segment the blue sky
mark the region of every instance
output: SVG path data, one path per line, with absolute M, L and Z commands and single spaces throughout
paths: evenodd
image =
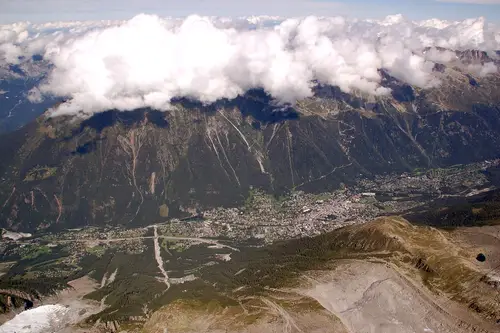
M 0 0 L 0 23 L 9 23 L 28 20 L 34 22 L 79 20 L 126 19 L 140 13 L 153 13 L 163 16 L 183 16 L 193 13 L 208 15 L 230 16 L 257 15 L 263 14 L 289 16 L 299 16 L 312 14 L 321 15 L 345 15 L 350 17 L 367 18 L 380 18 L 390 14 L 400 13 L 411 19 L 422 19 L 434 17 L 445 19 L 460 19 L 483 16 L 494 22 L 500 22 L 500 0 L 350 0 L 253 0 L 249 1 L 241 0 Z

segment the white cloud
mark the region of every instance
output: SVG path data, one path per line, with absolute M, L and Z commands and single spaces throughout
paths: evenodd
M 19 45 L 25 41 L 28 36 L 27 27 L 27 23 L 17 23 L 7 26 L 0 26 L 0 57 L 3 57 L 5 62 L 16 64 L 19 62 L 18 56 L 19 57 L 23 55 L 23 51 Z M 0 65 L 1 63 L 1 58 L 0 59 Z
M 433 47 L 428 50 L 423 52 L 426 59 L 427 59 L 434 62 L 441 63 L 448 63 L 458 59 L 456 53 L 450 50 L 440 50 Z
M 54 114 L 79 113 L 90 114 L 110 109 L 130 110 L 142 107 L 166 110 L 172 97 L 191 97 L 207 103 L 223 98 L 233 98 L 252 88 L 263 88 L 280 102 L 292 102 L 310 96 L 312 80 L 338 86 L 345 92 L 356 90 L 369 94 L 379 95 L 389 93 L 388 89 L 381 86 L 378 69 L 383 68 L 395 77 L 410 84 L 425 88 L 440 84 L 432 72 L 435 62 L 445 63 L 458 61 L 453 50 L 472 48 L 491 50 L 499 48 L 499 33 L 481 18 L 457 22 L 447 22 L 436 20 L 412 22 L 399 15 L 388 17 L 381 21 L 349 20 L 341 17 L 327 18 L 308 17 L 284 20 L 277 17 L 254 17 L 236 20 L 193 16 L 183 19 L 162 19 L 156 16 L 142 14 L 128 21 L 112 21 L 55 23 L 39 25 L 20 24 L 0 27 L 0 63 L 16 63 L 20 54 L 29 55 L 39 52 L 54 66 L 46 82 L 33 91 L 29 99 L 39 101 L 44 94 L 68 97 L 70 101 L 58 107 Z M 478 65 L 474 64 L 464 68 L 481 76 L 498 70 L 494 64 Z

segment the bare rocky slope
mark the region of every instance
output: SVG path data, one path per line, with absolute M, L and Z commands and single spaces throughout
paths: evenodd
M 259 187 L 276 195 L 293 189 L 316 192 L 327 191 L 360 178 L 382 173 L 408 171 L 418 168 L 441 167 L 499 157 L 500 150 L 500 95 L 498 74 L 476 79 L 453 68 L 442 68 L 435 74 L 444 81 L 439 88 L 422 90 L 406 85 L 384 73 L 384 85 L 393 88 L 393 95 L 376 98 L 339 92 L 338 88 L 325 86 L 316 87 L 316 97 L 298 102 L 295 108 L 275 106 L 263 91 L 252 91 L 232 101 L 221 101 L 207 107 L 187 100 L 177 100 L 175 110 L 164 113 L 147 110 L 127 112 L 108 111 L 83 121 L 62 117 L 47 119 L 43 117 L 19 130 L 2 136 L 0 171 L 0 226 L 13 230 L 26 231 L 103 224 L 143 225 L 173 217 L 194 215 L 198 208 L 239 205 L 244 201 L 250 187 Z
M 435 201 L 435 205 L 405 217 L 385 216 L 364 224 L 356 224 L 314 237 L 282 241 L 265 246 L 254 239 L 210 239 L 172 231 L 171 224 L 184 224 L 189 228 L 190 219 L 172 222 L 172 217 L 197 217 L 211 208 L 240 207 L 236 211 L 245 228 L 245 201 L 254 187 L 277 196 L 293 191 L 325 193 L 376 175 L 444 167 L 500 157 L 500 74 L 478 78 L 451 67 L 437 66 L 434 73 L 443 82 L 439 88 L 421 90 L 399 82 L 384 72 L 384 86 L 392 88 L 392 95 L 379 97 L 343 93 L 336 87 L 316 86 L 315 97 L 298 102 L 294 107 L 276 105 L 263 91 L 255 90 L 232 101 L 223 100 L 208 106 L 184 99 L 176 100 L 174 109 L 164 113 L 148 110 L 102 112 L 86 120 L 65 117 L 49 118 L 46 114 L 17 131 L 0 136 L 0 227 L 13 232 L 33 232 L 33 237 L 3 243 L 0 287 L 0 305 L 18 308 L 27 300 L 45 299 L 75 281 L 87 281 L 94 291 L 86 290 L 85 298 L 95 301 L 80 328 L 84 331 L 107 332 L 248 332 L 495 332 L 499 329 L 498 222 L 498 190 L 483 195 L 484 202 L 449 207 L 445 197 Z M 304 221 L 312 209 L 294 207 L 294 211 Z M 482 62 L 481 52 L 464 55 Z M 487 258 L 483 263 L 475 259 L 480 252 Z M 78 292 L 78 304 L 82 304 L 83 293 Z
M 398 216 L 385 216 L 364 224 L 356 224 L 314 237 L 277 242 L 266 246 L 223 240 L 176 237 L 170 235 L 165 224 L 152 228 L 96 230 L 66 231 L 63 236 L 47 234 L 36 240 L 11 243 L 4 258 L 10 261 L 1 269 L 6 275 L 2 277 L 0 295 L 0 304 L 5 304 L 5 296 L 12 296 L 16 306 L 30 295 L 41 295 L 42 303 L 53 300 L 78 310 L 86 308 L 81 314 L 85 320 L 78 326 L 64 332 L 88 332 L 183 332 L 407 332 L 497 332 L 500 317 L 499 296 L 499 245 L 498 202 L 486 196 L 486 202 L 472 203 L 470 209 L 482 226 L 459 227 L 443 229 L 413 224 Z M 76 287 L 75 292 L 58 294 L 65 283 Z M 60 296 L 46 298 L 54 292 Z M 482 254 L 484 260 L 478 260 L 478 254 Z M 22 256 L 11 255 L 14 250 Z
M 487 237 L 476 237 L 485 232 L 492 234 L 500 230 L 497 226 L 478 228 L 460 228 L 450 231 L 412 225 L 402 218 L 391 217 L 378 219 L 370 223 L 344 228 L 334 232 L 314 238 L 291 242 L 274 251 L 288 254 L 288 264 L 300 262 L 299 256 L 307 255 L 311 263 L 299 275 L 277 288 L 270 285 L 257 291 L 244 283 L 229 294 L 238 301 L 233 306 L 216 301 L 201 302 L 187 299 L 176 301 L 154 313 L 144 325 L 143 332 L 151 333 L 172 332 L 388 332 L 497 332 L 500 315 L 498 281 L 495 266 L 500 247 L 489 247 Z M 483 263 L 478 262 L 475 257 L 482 250 L 489 259 Z M 276 266 L 285 261 L 282 257 L 276 260 Z M 244 274 L 261 274 L 256 270 Z M 244 278 L 234 277 L 235 280 L 244 281 Z

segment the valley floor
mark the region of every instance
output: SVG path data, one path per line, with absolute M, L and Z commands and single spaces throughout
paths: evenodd
M 65 322 L 46 330 L 35 331 L 39 333 L 92 333 L 125 332 L 164 333 L 165 329 L 170 333 L 331 333 L 408 333 L 412 332 L 433 333 L 463 333 L 476 332 L 491 333 L 500 331 L 500 327 L 479 317 L 464 305 L 454 301 L 443 293 L 431 292 L 418 275 L 405 268 L 403 264 L 382 258 L 383 251 L 373 252 L 373 243 L 359 243 L 364 245 L 363 251 L 370 254 L 359 259 L 335 259 L 322 270 L 305 271 L 298 279 L 298 286 L 286 288 L 267 288 L 265 294 L 240 294 L 238 306 L 211 306 L 201 303 L 190 304 L 188 300 L 174 302 L 151 315 L 142 329 L 127 330 L 103 325 L 82 328 L 74 325 L 79 321 L 103 310 L 104 302 L 84 300 L 83 296 L 103 286 L 86 276 L 68 283 L 72 287 L 44 300 L 41 305 L 56 304 L 67 308 L 63 318 Z M 500 252 L 497 236 L 500 231 L 500 226 L 458 228 L 452 231 L 441 231 L 431 228 L 414 227 L 400 218 L 387 218 L 369 223 L 365 226 L 354 226 L 345 233 L 349 235 L 349 243 L 343 246 L 352 246 L 357 234 L 383 232 L 383 236 L 374 236 L 369 242 L 382 241 L 389 254 L 391 247 L 385 238 L 396 239 L 401 232 L 406 236 L 405 247 L 413 251 L 422 245 L 422 240 L 432 242 L 427 253 L 447 250 L 451 253 L 459 247 L 468 251 L 466 255 L 461 250 L 456 253 L 463 257 L 453 259 L 481 274 L 493 276 Z M 474 261 L 474 254 L 481 249 L 490 260 L 483 264 Z M 440 244 L 434 244 L 434 237 L 443 237 Z M 343 235 L 339 233 L 335 242 L 341 242 Z M 498 298 L 498 291 L 493 291 L 492 298 Z M 440 274 L 439 278 L 446 279 L 446 274 Z M 471 281 L 462 281 L 466 285 Z
M 68 283 L 72 288 L 44 298 L 34 306 L 58 304 L 62 307 L 64 325 L 36 333 L 106 333 L 110 332 L 173 333 L 302 333 L 407 333 L 411 332 L 434 333 L 500 332 L 500 308 L 500 193 L 483 173 L 487 162 L 423 175 L 388 176 L 364 181 L 357 188 L 322 194 L 293 193 L 286 198 L 276 198 L 255 190 L 244 207 L 206 211 L 192 219 L 163 221 L 144 228 L 113 227 L 72 229 L 25 238 L 3 231 L 12 240 L 0 243 L 0 283 L 0 306 L 10 294 L 18 298 L 14 308 L 19 314 L 23 308 L 22 301 L 29 291 L 48 296 Z M 12 318 L 12 312 L 0 318 L 0 323 Z M 476 259 L 478 253 L 486 257 L 483 263 Z M 443 184 L 447 184 L 447 192 L 441 192 Z M 72 325 L 83 320 L 83 326 Z

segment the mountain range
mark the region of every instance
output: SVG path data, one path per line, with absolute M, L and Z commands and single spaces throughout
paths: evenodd
M 356 90 L 346 93 L 338 87 L 314 82 L 314 96 L 289 104 L 277 103 L 264 89 L 253 89 L 236 98 L 204 104 L 190 98 L 176 98 L 167 112 L 147 108 L 130 111 L 110 110 L 83 117 L 68 114 L 55 117 L 49 107 L 55 109 L 66 100 L 52 99 L 33 105 L 27 99 L 30 90 L 43 80 L 46 68 L 30 79 L 26 67 L 10 68 L 1 87 L 6 104 L 0 110 L 0 229 L 0 314 L 8 316 L 10 309 L 36 305 L 36 313 L 53 310 L 52 317 L 66 319 L 49 327 L 70 330 L 63 325 L 81 323 L 70 332 L 212 332 L 324 332 L 333 327 L 338 332 L 494 332 L 500 320 L 498 302 L 498 180 L 500 149 L 500 73 L 484 75 L 476 70 L 489 63 L 499 65 L 495 55 L 475 50 L 453 52 L 458 60 L 435 65 L 432 74 L 441 84 L 424 89 L 409 85 L 380 68 L 381 86 L 392 89 L 389 95 L 374 96 Z M 24 312 L 3 327 L 25 329 L 24 319 L 34 312 Z M 242 231 L 234 239 L 225 235 L 233 229 Z M 289 239 L 298 234 L 318 236 Z
M 263 90 L 253 90 L 233 100 L 223 100 L 207 106 L 188 99 L 177 99 L 171 111 L 163 112 L 145 109 L 128 112 L 107 111 L 82 120 L 70 116 L 50 117 L 43 115 L 20 129 L 2 136 L 0 171 L 0 226 L 12 230 L 33 231 L 50 227 L 63 228 L 87 225 L 112 224 L 143 225 L 169 217 L 185 217 L 200 209 L 241 204 L 253 186 L 277 195 L 294 190 L 321 192 L 373 175 L 449 166 L 496 158 L 500 152 L 500 76 L 474 77 L 455 68 L 444 67 L 434 72 L 443 82 L 440 88 L 421 90 L 400 82 L 383 71 L 383 85 L 392 89 L 392 95 L 377 98 L 341 92 L 337 87 L 316 85 L 314 97 L 300 101 L 295 106 L 275 104 Z M 482 59 L 483 53 L 471 51 L 461 55 L 473 61 Z

